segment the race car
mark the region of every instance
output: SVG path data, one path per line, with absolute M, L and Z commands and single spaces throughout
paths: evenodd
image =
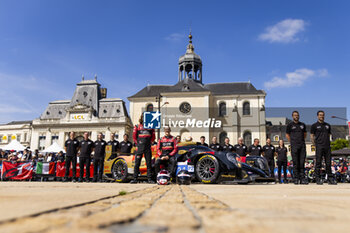
M 233 182 L 244 183 L 248 183 L 254 181 L 263 181 L 270 182 L 275 181 L 270 178 L 270 170 L 265 158 L 258 156 L 248 156 L 246 159 L 246 163 L 242 163 L 239 156 L 237 154 L 230 152 L 215 151 L 210 149 L 210 148 L 198 145 L 194 142 L 182 142 L 178 144 L 178 151 L 175 157 L 177 161 L 177 173 L 181 170 L 186 169 L 193 177 L 193 179 L 203 183 Z M 104 171 L 105 175 L 111 177 L 118 182 L 126 182 L 133 176 L 135 161 L 135 157 L 134 153 L 127 155 L 118 155 L 115 159 L 110 159 L 111 155 L 111 148 L 107 146 Z M 141 177 L 146 177 L 147 173 L 147 170 L 144 157 L 142 159 L 140 169 L 140 173 Z M 155 160 L 159 157 L 156 152 L 156 144 L 152 148 L 152 165 L 154 166 Z M 136 150 L 133 147 L 133 152 Z
M 262 181 L 265 182 L 274 182 L 275 180 L 270 177 L 270 171 L 266 158 L 259 156 L 248 156 L 246 159 L 246 163 L 241 162 L 240 158 L 237 154 L 232 152 L 214 151 L 207 147 L 197 145 L 196 143 L 187 143 L 187 145 L 183 145 L 179 147 L 179 150 L 176 156 L 178 164 L 183 162 L 187 162 L 189 172 L 193 174 L 194 178 L 198 181 L 204 183 L 217 183 L 226 182 L 247 183 L 255 181 L 258 182 Z M 178 170 L 179 172 L 179 165 Z

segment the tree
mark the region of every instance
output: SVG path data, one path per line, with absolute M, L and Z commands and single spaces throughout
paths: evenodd
M 333 151 L 341 149 L 349 146 L 349 141 L 347 139 L 343 139 L 340 138 L 336 139 L 337 140 L 331 142 L 331 151 Z

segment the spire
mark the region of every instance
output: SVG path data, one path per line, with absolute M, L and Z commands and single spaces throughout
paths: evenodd
M 192 43 L 192 37 L 191 30 L 190 28 L 189 39 L 189 45 L 188 43 L 186 53 L 194 53 L 194 47 Z

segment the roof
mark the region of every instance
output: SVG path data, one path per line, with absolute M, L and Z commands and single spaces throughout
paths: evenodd
M 218 95 L 237 94 L 264 94 L 266 93 L 262 90 L 258 90 L 249 82 L 232 82 L 228 83 L 219 83 L 207 84 L 206 83 L 205 88 L 209 89 L 213 94 Z
M 30 121 L 12 121 L 6 124 L 6 125 L 10 125 L 23 124 L 31 124 L 32 123 L 31 119 Z
M 206 84 L 204 85 L 192 79 L 187 78 L 180 81 L 174 85 L 149 85 L 142 89 L 138 92 L 132 96 L 127 98 L 148 97 L 157 97 L 160 93 L 181 92 L 210 92 L 215 95 L 220 95 L 243 94 L 265 94 L 264 90 L 258 90 L 249 82 L 240 82 L 222 83 L 218 83 Z
M 345 155 L 349 156 L 350 154 L 350 148 L 344 148 L 339 150 L 333 151 L 330 153 L 333 155 Z

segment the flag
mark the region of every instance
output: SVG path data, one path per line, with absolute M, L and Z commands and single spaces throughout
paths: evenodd
M 23 180 L 27 179 L 31 179 L 33 175 L 34 166 L 33 165 L 31 162 L 17 162 L 13 163 L 8 161 L 3 161 L 3 165 L 1 173 L 3 179 Z
M 38 162 L 37 165 L 36 174 L 50 175 L 55 174 L 55 163 L 53 162 Z

